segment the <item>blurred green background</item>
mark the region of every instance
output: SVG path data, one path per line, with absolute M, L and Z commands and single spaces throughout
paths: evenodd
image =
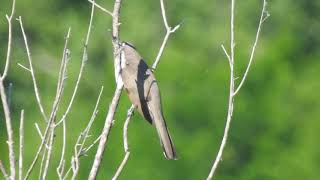
M 222 161 L 217 171 L 216 179 L 318 179 L 320 167 L 320 146 L 318 141 L 320 124 L 319 118 L 320 114 L 319 74 L 320 70 L 320 1 L 311 1 L 269 0 L 268 9 L 271 16 L 264 24 L 253 65 L 247 80 L 235 101 L 234 115 L 229 138 Z M 229 73 L 229 66 L 220 45 L 229 46 L 230 1 L 217 0 L 202 0 L 192 1 L 176 0 L 166 2 L 168 21 L 172 26 L 184 20 L 184 24 L 170 39 L 156 73 L 161 90 L 165 117 L 180 158 L 178 161 L 168 161 L 163 157 L 156 131 L 136 112 L 129 128 L 129 141 L 131 156 L 120 179 L 205 179 L 209 171 L 220 144 L 226 119 L 228 95 Z M 69 101 L 81 63 L 82 51 L 90 13 L 90 3 L 85 0 L 17 0 L 15 17 L 22 16 L 29 42 L 42 99 L 47 113 L 50 111 L 55 94 L 56 84 L 65 35 L 69 27 L 72 28 L 70 41 L 71 59 L 68 68 L 68 77 L 59 116 L 63 113 Z M 78 135 L 82 131 L 89 119 L 101 86 L 105 87 L 98 115 L 93 127 L 89 141 L 93 141 L 101 132 L 108 106 L 115 88 L 110 30 L 111 26 L 111 17 L 96 9 L 91 38 L 89 44 L 89 58 L 75 103 L 67 120 L 67 166 L 69 167 L 74 144 Z M 12 64 L 5 84 L 13 83 L 11 102 L 16 147 L 18 143 L 19 110 L 25 109 L 26 139 L 25 166 L 30 164 L 40 140 L 33 124 L 37 121 L 43 130 L 45 126 L 36 103 L 30 74 L 17 66 L 17 62 L 29 66 L 18 21 L 14 21 Z M 155 58 L 165 33 L 161 15 L 159 1 L 147 1 L 143 0 L 129 1 L 123 0 L 121 12 L 121 40 L 133 42 L 150 66 Z M 236 47 L 236 75 L 241 77 L 244 72 L 255 35 L 262 6 L 262 0 L 236 1 L 235 23 Z M 98 179 L 111 179 L 123 157 L 122 127 L 125 119 L 127 109 L 131 104 L 123 92 Z M 1 73 L 4 66 L 7 42 L 7 25 L 5 14 L 10 14 L 11 0 L 0 0 L 0 60 Z M 6 140 L 7 136 L 2 108 L 0 114 L 0 159 L 8 164 Z M 61 126 L 57 132 L 49 179 L 57 179 L 55 170 L 60 157 L 61 139 Z M 93 148 L 89 154 L 81 159 L 80 179 L 87 179 L 95 152 Z M 114 1 L 96 1 L 111 11 Z M 39 172 L 34 172 L 31 179 L 37 179 Z

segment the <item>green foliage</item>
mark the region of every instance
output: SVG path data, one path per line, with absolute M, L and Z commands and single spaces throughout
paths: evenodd
M 320 111 L 320 96 L 317 91 L 320 87 L 318 76 L 320 69 L 319 57 L 320 34 L 320 3 L 316 1 L 304 1 L 293 3 L 287 0 L 269 2 L 268 9 L 271 16 L 264 25 L 253 65 L 247 80 L 235 101 L 234 117 L 229 138 L 223 160 L 217 171 L 217 179 L 317 179 L 320 167 L 320 147 L 316 140 L 318 135 Z M 131 156 L 120 179 L 204 179 L 207 175 L 220 144 L 226 118 L 228 94 L 229 70 L 228 64 L 220 45 L 229 45 L 229 17 L 230 5 L 228 1 L 189 1 L 178 0 L 166 2 L 169 23 L 173 26 L 183 20 L 184 24 L 170 39 L 156 73 L 161 89 L 165 116 L 180 158 L 178 161 L 165 161 L 155 130 L 136 113 L 129 127 L 129 142 Z M 17 0 L 16 16 L 22 16 L 29 41 L 41 95 L 47 112 L 51 109 L 54 97 L 56 80 L 64 43 L 64 37 L 70 25 L 72 29 L 70 41 L 71 59 L 68 69 L 68 77 L 61 109 L 63 113 L 67 105 L 81 64 L 82 50 L 90 12 L 90 4 L 85 0 L 78 1 L 52 0 L 41 1 L 29 0 Z M 97 9 L 95 15 L 91 38 L 89 44 L 89 58 L 75 103 L 70 115 L 67 119 L 68 135 L 67 157 L 71 157 L 74 144 L 78 135 L 88 122 L 101 86 L 105 87 L 99 113 L 93 127 L 89 141 L 94 140 L 101 132 L 108 106 L 115 88 L 110 30 L 111 26 L 111 18 Z M 39 145 L 40 139 L 34 127 L 35 122 L 40 123 L 41 127 L 45 126 L 37 107 L 30 75 L 24 70 L 18 67 L 16 63 L 27 64 L 27 58 L 18 22 L 14 22 L 13 58 L 6 84 L 13 83 L 13 91 L 11 108 L 12 112 L 16 146 L 18 141 L 19 111 L 24 108 L 26 117 L 26 153 L 25 165 L 29 165 L 35 153 L 35 148 Z M 123 1 L 121 16 L 121 40 L 132 42 L 138 49 L 150 66 L 155 58 L 165 33 L 158 1 Z M 246 66 L 258 23 L 262 2 L 251 0 L 236 2 L 236 75 L 241 77 Z M 115 119 L 109 142 L 98 179 L 110 179 L 123 158 L 122 130 L 127 108 L 131 106 L 127 96 L 123 93 Z M 1 0 L 0 15 L 0 66 L 3 70 L 6 50 L 7 32 L 5 14 L 9 12 L 11 1 Z M 0 159 L 8 164 L 5 125 L 2 109 L 0 115 Z M 95 153 L 95 148 L 86 156 L 81 159 L 80 179 L 86 179 Z M 59 154 L 61 146 L 61 127 L 56 134 L 55 154 Z M 104 7 L 111 10 L 113 1 L 97 1 Z M 55 155 L 50 166 L 54 167 L 58 166 L 59 155 Z M 48 179 L 56 179 L 55 167 L 51 169 Z M 37 178 L 38 173 L 33 173 L 31 180 Z M 66 159 L 68 167 L 71 159 Z

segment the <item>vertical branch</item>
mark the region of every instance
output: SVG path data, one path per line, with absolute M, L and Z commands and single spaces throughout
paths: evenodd
M 63 131 L 62 133 L 63 141 L 61 153 L 61 157 L 59 163 L 59 164 L 56 170 L 59 178 L 61 180 L 63 175 L 65 163 L 65 158 L 64 160 L 66 145 L 66 121 L 63 121 L 62 124 Z
M 29 68 L 25 68 L 25 67 L 19 64 L 20 66 L 29 71 L 31 75 L 34 88 L 34 90 L 38 106 L 43 117 L 46 122 L 48 121 L 48 119 L 43 107 L 41 100 L 40 95 L 38 88 L 38 87 L 35 74 L 34 72 L 32 60 L 31 53 L 29 49 L 28 41 L 25 33 L 24 29 L 22 29 L 23 38 L 24 38 L 25 46 L 27 54 L 29 64 Z M 22 20 L 20 16 L 17 20 L 20 22 L 21 28 L 23 28 Z
M 2 79 L 0 79 L 0 91 L 3 108 L 5 116 L 7 130 L 8 140 L 7 142 L 9 150 L 9 154 L 10 170 L 10 179 L 14 180 L 15 178 L 15 161 L 14 148 L 13 143 L 14 145 L 13 136 L 13 130 L 12 128 L 10 111 L 7 101 L 7 98 L 4 85 Z
M 12 127 L 11 120 L 10 110 L 7 97 L 5 90 L 4 83 L 4 81 L 8 73 L 10 63 L 11 59 L 12 41 L 12 19 L 14 15 L 15 9 L 15 0 L 13 0 L 12 3 L 11 15 L 10 16 L 6 15 L 6 16 L 8 23 L 8 35 L 7 54 L 5 63 L 5 67 L 2 76 L 0 76 L 0 92 L 2 103 L 4 114 L 5 116 L 6 126 L 8 138 L 7 142 L 9 151 L 10 177 L 8 178 L 14 180 L 16 175 L 15 160 L 14 148 L 13 131 Z M 4 170 L 4 169 L 5 168 L 1 169 Z M 4 172 L 6 171 L 1 171 Z
M 20 122 L 20 127 L 19 132 L 20 136 L 19 145 L 19 180 L 22 180 L 23 176 L 23 163 L 24 147 L 24 110 L 21 111 Z
M 8 72 L 11 59 L 12 41 L 12 19 L 14 15 L 15 11 L 15 0 L 13 0 L 12 3 L 11 15 L 10 16 L 6 15 L 6 16 L 8 23 L 8 35 L 7 52 L 5 66 L 4 71 L 1 77 L 1 79 L 5 79 L 7 75 Z
M 67 66 L 68 62 L 70 59 L 70 51 L 68 48 L 68 44 L 70 36 L 71 28 L 69 28 L 68 31 L 65 41 L 63 52 L 58 80 L 57 85 L 56 96 L 53 105 L 50 117 L 50 123 L 47 125 L 50 126 L 49 140 L 47 158 L 45 162 L 42 179 L 46 179 L 47 174 L 50 161 L 52 156 L 52 152 L 54 140 L 55 128 L 56 128 L 55 123 L 56 116 L 58 111 L 61 100 L 62 95 L 63 93 L 66 76 Z
M 43 136 L 41 138 L 42 140 L 40 145 L 35 156 L 35 157 L 27 171 L 25 176 L 24 179 L 27 180 L 30 175 L 35 165 L 44 146 L 46 142 L 46 138 L 49 130 L 49 124 L 51 124 L 50 120 L 49 119 L 48 125 Z M 24 40 L 25 45 L 28 53 L 29 49 L 27 38 L 24 29 L 21 17 L 18 18 L 18 19 Z M 29 55 L 28 57 L 30 57 Z
M 113 120 L 114 115 L 120 98 L 122 90 L 122 88 L 116 88 L 111 104 L 110 104 L 108 113 L 106 118 L 105 123 L 101 136 L 99 144 L 95 157 L 94 162 L 91 169 L 88 180 L 94 180 L 96 177 L 99 170 L 100 166 L 101 163 L 108 138 L 109 133 L 112 126 Z
M 78 91 L 78 89 L 83 73 L 85 65 L 88 60 L 88 56 L 87 49 L 89 42 L 92 28 L 93 18 L 95 10 L 95 7 L 93 3 L 91 7 L 91 13 L 88 27 L 87 31 L 85 45 L 84 43 L 83 53 L 81 65 L 77 80 L 74 88 L 73 93 L 69 102 L 67 109 L 63 115 L 60 121 L 56 123 L 56 127 L 57 126 L 66 119 L 67 116 L 70 111 L 74 101 L 76 95 Z M 94 1 L 92 2 L 94 3 Z
M 127 162 L 129 158 L 130 154 L 128 142 L 128 127 L 132 116 L 135 109 L 135 107 L 133 104 L 128 111 L 126 120 L 124 124 L 123 131 L 123 137 L 124 149 L 125 155 L 123 160 L 117 170 L 115 174 L 112 179 L 113 180 L 119 179 L 118 178 L 119 176 Z
M 117 86 L 111 103 L 109 107 L 108 113 L 106 118 L 104 127 L 102 131 L 100 141 L 98 147 L 92 167 L 88 178 L 90 180 L 94 180 L 96 177 L 99 170 L 100 166 L 106 146 L 106 145 L 108 138 L 109 133 L 112 126 L 112 123 L 113 119 L 121 94 L 123 86 L 123 84 L 118 82 L 117 81 Z M 115 64 L 120 61 L 120 57 L 119 54 L 120 50 L 119 41 L 119 29 L 120 23 L 119 21 L 120 17 L 121 0 L 115 0 L 112 19 L 113 18 L 112 26 L 113 46 L 114 62 Z
M 262 24 L 269 15 L 265 16 L 264 15 L 266 12 L 266 0 L 263 1 L 263 6 L 260 19 L 255 41 L 253 47 L 248 65 L 245 73 L 238 88 L 235 91 L 235 86 L 234 65 L 234 50 L 235 46 L 234 35 L 234 12 L 235 0 L 231 0 L 231 11 L 230 30 L 230 34 L 231 38 L 230 47 L 231 55 L 229 55 L 223 45 L 222 44 L 222 48 L 226 55 L 228 59 L 230 67 L 230 82 L 229 93 L 228 110 L 226 123 L 223 136 L 220 147 L 219 148 L 218 153 L 212 166 L 208 176 L 206 180 L 210 180 L 212 179 L 222 157 L 227 140 L 232 119 L 234 106 L 234 99 L 236 95 L 239 91 L 243 84 L 245 80 L 250 67 L 258 40 Z
M 228 58 L 229 63 L 230 67 L 230 76 L 229 95 L 228 108 L 227 119 L 225 127 L 224 135 L 222 141 L 217 155 L 213 165 L 207 179 L 208 180 L 212 179 L 219 162 L 220 162 L 222 158 L 222 154 L 227 140 L 230 126 L 232 118 L 233 113 L 234 91 L 234 49 L 235 45 L 234 38 L 234 8 L 235 0 L 231 0 L 231 11 L 230 30 L 230 37 L 231 35 L 230 42 L 230 46 L 231 56 L 230 54 L 229 56 L 223 45 L 222 47 Z

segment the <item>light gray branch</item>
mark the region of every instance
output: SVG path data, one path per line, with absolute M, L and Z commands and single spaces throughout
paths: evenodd
M 123 131 L 123 137 L 124 149 L 125 155 L 123 160 L 117 170 L 115 174 L 112 179 L 113 180 L 119 179 L 118 178 L 119 176 L 127 162 L 129 158 L 130 154 L 128 142 L 128 128 L 130 121 L 135 109 L 135 107 L 133 104 L 129 109 L 127 113 L 127 116 L 126 120 L 124 124 Z
M 69 102 L 67 109 L 59 122 L 57 122 L 55 126 L 57 126 L 63 122 L 66 118 L 71 109 L 78 90 L 79 85 L 82 78 L 83 73 L 86 63 L 88 60 L 87 46 L 88 46 L 90 38 L 92 28 L 93 18 L 95 10 L 95 7 L 92 3 L 91 12 L 88 28 L 87 31 L 85 45 L 84 43 L 83 53 L 81 65 L 77 80 L 74 88 L 73 93 Z
M 252 48 L 251 53 L 247 67 L 242 79 L 241 80 L 240 84 L 239 84 L 234 93 L 235 96 L 239 91 L 243 85 L 246 79 L 252 63 L 255 53 L 256 48 L 260 35 L 262 25 L 265 20 L 269 17 L 269 13 L 267 13 L 266 8 L 267 4 L 266 0 L 264 0 L 263 4 L 262 13 L 261 11 L 260 19 L 256 35 L 255 40 L 255 41 Z
M 54 101 L 52 109 L 49 120 L 48 121 L 47 126 L 43 135 L 43 138 L 38 149 L 34 158 L 30 166 L 29 167 L 27 172 L 24 178 L 25 180 L 28 179 L 34 167 L 37 162 L 41 152 L 46 142 L 48 135 L 50 135 L 51 131 L 51 129 L 55 127 L 53 123 L 55 119 L 58 108 L 62 94 L 63 88 L 63 83 L 65 79 L 65 74 L 62 72 L 65 71 L 66 71 L 66 67 L 63 65 L 64 66 L 60 66 L 65 70 L 61 71 L 62 70 L 60 70 L 56 96 Z M 65 45 L 63 57 L 62 59 L 66 62 L 69 60 L 67 60 L 69 57 L 69 52 L 66 47 L 66 45 Z M 20 23 L 21 29 L 23 33 L 24 37 L 24 39 L 27 39 L 25 35 L 23 26 L 22 21 L 20 18 Z M 68 41 L 70 34 L 70 27 L 66 38 L 66 42 Z M 48 144 L 48 151 L 50 148 L 50 144 Z
M 6 15 L 6 16 L 8 23 L 8 38 L 7 49 L 7 53 L 6 57 L 5 66 L 2 76 L 1 75 L 0 79 L 4 80 L 6 77 L 8 72 L 11 59 L 12 43 L 12 21 L 15 11 L 15 0 L 13 0 L 12 3 L 11 15 L 10 16 Z
M 24 147 L 24 110 L 21 111 L 20 120 L 20 124 L 19 133 L 20 137 L 19 144 L 19 180 L 22 180 L 23 176 L 23 163 Z
M 261 26 L 265 19 L 264 16 L 266 5 L 266 0 L 263 1 L 263 7 L 262 11 L 258 28 L 258 30 L 255 43 L 254 43 L 249 63 L 245 74 L 240 84 L 237 89 L 236 91 L 235 88 L 235 79 L 236 79 L 234 75 L 234 50 L 235 46 L 234 35 L 234 14 L 235 0 L 231 0 L 231 5 L 230 36 L 231 36 L 230 49 L 231 51 L 230 56 L 227 52 L 223 45 L 222 44 L 222 48 L 227 57 L 229 61 L 230 69 L 230 81 L 229 92 L 228 111 L 226 123 L 223 136 L 220 147 L 219 148 L 218 153 L 212 166 L 208 176 L 206 180 L 210 180 L 212 179 L 221 159 L 222 161 L 222 157 L 224 150 L 228 137 L 229 132 L 232 119 L 234 106 L 234 98 L 236 94 L 237 94 L 246 78 L 249 68 L 250 68 L 253 57 L 255 50 L 256 45 L 258 41 L 259 34 L 261 27 Z
M 89 134 L 90 130 L 98 112 L 98 108 L 103 90 L 105 88 L 101 87 L 101 89 L 95 105 L 93 112 L 89 121 L 86 127 L 80 134 L 78 138 L 74 147 L 74 152 L 73 159 L 72 164 L 73 162 L 73 175 L 71 179 L 75 179 L 78 174 L 79 170 L 80 163 L 79 157 L 83 155 L 84 155 L 85 148 L 84 147 L 86 141 L 89 136 Z
M 113 13 L 108 10 L 107 10 L 98 4 L 93 0 L 87 0 L 91 3 L 93 3 L 91 4 L 95 6 L 104 12 L 110 15 L 111 16 L 113 16 Z
M 27 68 L 24 66 L 20 64 L 17 64 L 21 67 L 29 71 L 31 75 L 34 88 L 34 90 L 38 106 L 43 117 L 46 122 L 48 121 L 48 119 L 43 107 L 41 100 L 40 94 L 39 92 L 37 83 L 35 73 L 33 67 L 32 59 L 30 49 L 29 51 L 29 47 L 27 37 L 24 30 L 22 19 L 20 16 L 17 20 L 19 21 L 23 36 L 25 44 L 25 48 L 27 52 L 27 55 L 29 64 L 29 68 Z
M 111 103 L 109 108 L 104 127 L 102 131 L 100 140 L 97 151 L 95 157 L 88 179 L 90 180 L 94 180 L 96 177 L 100 167 L 101 161 L 102 160 L 108 138 L 109 133 L 112 126 L 113 118 L 116 111 L 121 94 L 123 86 L 123 84 L 117 84 L 117 86 Z M 112 25 L 113 47 L 114 61 L 115 63 L 119 61 L 120 56 L 119 55 L 120 50 L 119 43 L 119 30 L 120 22 L 119 20 L 121 4 L 121 0 L 115 0 L 113 12 Z
M 155 70 L 160 61 L 160 59 L 163 53 L 164 49 L 171 34 L 175 32 L 181 25 L 181 23 L 177 25 L 173 28 L 171 28 L 168 24 L 166 14 L 165 8 L 163 0 L 160 0 L 161 10 L 162 15 L 164 24 L 166 29 L 166 34 L 163 41 L 161 46 L 159 50 L 155 61 L 153 65 L 152 64 L 152 69 Z
M 67 65 L 70 59 L 70 52 L 68 48 L 68 44 L 70 36 L 71 28 L 69 28 L 66 36 L 65 41 L 61 63 L 58 80 L 57 85 L 56 95 L 54 100 L 52 109 L 50 117 L 50 123 L 48 124 L 50 127 L 50 132 L 48 146 L 49 146 L 47 156 L 44 167 L 42 178 L 44 180 L 46 179 L 47 173 L 49 169 L 49 165 L 52 155 L 53 144 L 54 140 L 55 128 L 56 128 L 55 124 L 54 124 L 61 100 L 64 88 L 67 71 Z
M 11 117 L 10 110 L 6 93 L 5 91 L 4 82 L 8 72 L 11 59 L 12 43 L 12 19 L 14 15 L 15 9 L 15 0 L 13 0 L 12 3 L 11 15 L 10 16 L 6 15 L 6 16 L 8 23 L 8 37 L 7 50 L 7 54 L 5 62 L 5 67 L 2 76 L 0 76 L 0 92 L 2 103 L 5 118 L 6 124 L 7 133 L 8 139 L 7 141 L 9 152 L 10 176 L 9 179 L 15 180 L 16 174 L 15 157 L 14 150 L 14 146 L 13 133 Z

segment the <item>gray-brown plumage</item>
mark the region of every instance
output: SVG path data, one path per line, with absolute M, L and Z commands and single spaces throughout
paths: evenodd
M 163 116 L 161 104 L 161 100 L 159 88 L 157 82 L 153 73 L 133 46 L 127 43 L 122 43 L 122 47 L 120 62 L 121 66 L 121 70 L 120 72 L 124 87 L 128 94 L 129 98 L 140 114 L 149 122 L 154 125 L 156 129 L 160 139 L 161 144 L 164 150 L 165 157 L 168 159 L 176 159 L 176 152 L 168 131 L 165 120 Z

